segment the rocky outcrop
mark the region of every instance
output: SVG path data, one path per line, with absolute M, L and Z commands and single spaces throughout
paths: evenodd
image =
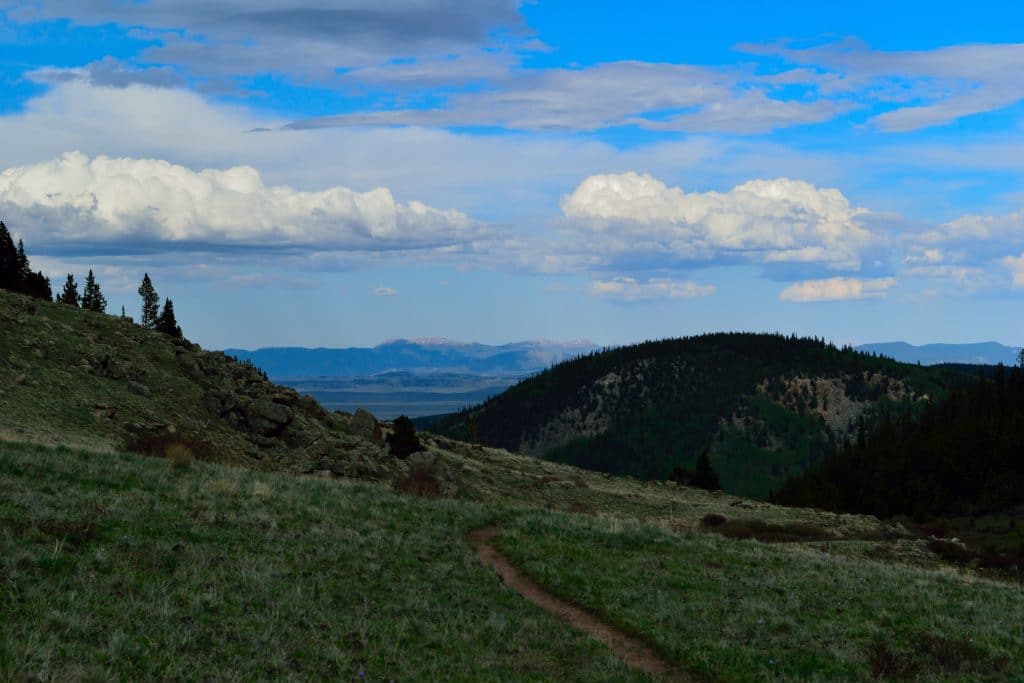
M 285 406 L 266 399 L 258 399 L 248 403 L 245 409 L 245 422 L 249 429 L 255 433 L 263 436 L 270 437 L 280 435 L 291 424 L 294 417 L 292 410 Z
M 350 433 L 357 437 L 378 445 L 383 445 L 383 433 L 380 424 L 372 414 L 363 408 L 359 408 L 352 417 L 349 422 L 349 429 Z

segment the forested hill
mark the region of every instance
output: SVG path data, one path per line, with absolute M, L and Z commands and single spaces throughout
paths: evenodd
M 795 505 L 808 505 L 838 511 L 868 513 L 885 517 L 901 513 L 921 519 L 962 515 L 992 514 L 1024 503 L 1024 369 L 999 367 L 968 384 L 954 389 L 943 401 L 929 402 L 917 416 L 885 416 L 874 428 L 809 470 L 802 476 L 790 481 L 779 491 L 779 501 Z
M 677 466 L 692 467 L 701 451 L 707 450 L 726 490 L 738 494 L 762 496 L 833 450 L 861 421 L 869 425 L 882 405 L 895 411 L 914 410 L 925 396 L 943 395 L 966 376 L 956 369 L 920 367 L 862 353 L 816 340 L 765 334 L 725 333 L 650 342 L 596 352 L 556 365 L 480 405 L 442 421 L 433 429 L 449 435 L 602 471 L 645 478 L 664 478 Z

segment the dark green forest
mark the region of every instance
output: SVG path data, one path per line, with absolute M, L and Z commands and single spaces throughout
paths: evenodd
M 775 496 L 780 503 L 847 512 L 867 513 L 882 517 L 904 514 L 922 520 L 943 516 L 992 514 L 1024 503 L 1024 369 L 999 366 L 980 375 L 973 383 L 955 388 L 942 400 L 928 402 L 917 415 L 884 414 L 873 428 L 862 430 L 833 454 L 781 488 Z
M 965 377 L 957 370 L 909 365 L 835 346 L 822 340 L 775 334 L 723 333 L 649 342 L 596 352 L 557 364 L 477 406 L 439 421 L 432 429 L 458 438 L 516 451 L 537 440 L 545 426 L 570 414 L 577 420 L 594 413 L 607 418 L 608 428 L 596 435 L 584 436 L 581 421 L 574 436 L 544 452 L 545 458 L 595 470 L 647 479 L 664 479 L 678 466 L 693 468 L 699 453 L 709 451 L 726 491 L 761 496 L 834 450 L 852 424 L 833 431 L 815 411 L 817 396 L 809 393 L 784 401 L 784 377 L 838 378 L 848 398 L 875 406 L 863 419 L 870 421 L 883 405 L 891 414 L 913 411 L 912 401 L 891 402 L 888 390 L 900 383 L 915 395 L 942 395 Z M 741 426 L 733 427 L 730 418 L 742 415 Z

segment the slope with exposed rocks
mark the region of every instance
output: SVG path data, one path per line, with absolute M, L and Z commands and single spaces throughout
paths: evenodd
M 362 410 L 353 415 L 326 411 L 312 398 L 268 381 L 259 369 L 224 355 L 141 327 L 128 319 L 92 312 L 0 291 L 0 439 L 108 450 L 141 450 L 175 441 L 187 444 L 203 459 L 261 469 L 389 481 L 401 476 L 410 465 L 389 456 L 385 438 L 389 427 Z

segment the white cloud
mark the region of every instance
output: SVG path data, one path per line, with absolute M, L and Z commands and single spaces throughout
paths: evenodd
M 1011 271 L 1013 288 L 1024 286 L 1024 252 L 1019 256 L 1007 256 L 1001 259 L 1000 263 Z
M 821 189 L 802 181 L 784 179 L 748 181 L 727 192 L 687 193 L 651 176 L 631 173 L 590 176 L 562 201 L 562 211 L 581 233 L 578 243 L 591 250 L 603 251 L 608 259 L 632 252 L 658 255 L 665 260 L 709 260 L 733 255 L 760 262 L 793 262 L 818 263 L 834 268 L 859 269 L 861 252 L 879 240 L 858 220 L 869 212 L 853 207 L 838 189 Z
M 372 295 L 379 297 L 394 296 L 398 295 L 398 291 L 396 289 L 388 287 L 378 287 L 373 290 Z
M 875 50 L 858 40 L 850 39 L 806 49 L 790 49 L 774 45 L 744 45 L 739 47 L 752 54 L 781 56 L 791 63 L 815 68 L 797 69 L 772 76 L 781 83 L 795 83 L 814 86 L 821 95 L 854 97 L 862 101 L 895 104 L 895 108 L 876 115 L 870 121 L 884 132 L 904 132 L 948 123 L 968 115 L 1000 109 L 1024 99 L 1024 81 L 1019 77 L 1024 70 L 1024 44 L 968 44 L 947 46 L 928 50 L 906 51 Z
M 703 285 L 690 281 L 683 281 L 664 278 L 652 278 L 642 283 L 631 277 L 616 277 L 608 280 L 597 280 L 591 283 L 590 292 L 593 296 L 628 302 L 661 299 L 678 299 L 712 295 L 716 291 L 714 285 Z
M 209 245 L 269 245 L 366 251 L 398 251 L 452 247 L 484 237 L 484 229 L 460 211 L 436 209 L 415 201 L 400 203 L 384 187 L 360 193 L 341 186 L 314 192 L 301 192 L 285 186 L 266 186 L 257 170 L 248 166 L 197 171 L 161 160 L 95 157 L 72 151 L 48 162 L 9 168 L 0 173 L 0 210 L 19 231 L 56 241 L 107 243 L 117 241 L 121 249 L 132 240 Z
M 922 241 L 935 243 L 948 242 L 969 242 L 979 240 L 989 240 L 997 238 L 1008 239 L 1019 239 L 1024 238 L 1024 210 L 1013 213 L 998 216 L 980 215 L 967 215 L 940 225 L 937 229 L 922 233 L 920 237 Z
M 825 121 L 850 108 L 849 103 L 773 99 L 745 82 L 748 76 L 731 70 L 681 64 L 620 61 L 573 69 L 543 69 L 509 71 L 505 77 L 493 79 L 494 88 L 452 95 L 441 108 L 417 108 L 362 112 L 297 121 L 288 126 L 298 129 L 344 126 L 387 125 L 440 126 L 494 126 L 522 130 L 596 130 L 614 126 L 634 125 L 644 129 L 704 132 L 758 133 L 789 126 Z M 378 80 L 392 70 L 403 73 L 410 68 L 402 64 L 368 74 Z M 350 77 L 359 78 L 361 72 L 354 72 Z
M 836 277 L 819 280 L 810 280 L 794 283 L 785 288 L 779 296 L 780 300 L 794 302 L 807 302 L 870 299 L 884 298 L 890 288 L 896 284 L 895 278 L 862 279 L 843 277 Z

